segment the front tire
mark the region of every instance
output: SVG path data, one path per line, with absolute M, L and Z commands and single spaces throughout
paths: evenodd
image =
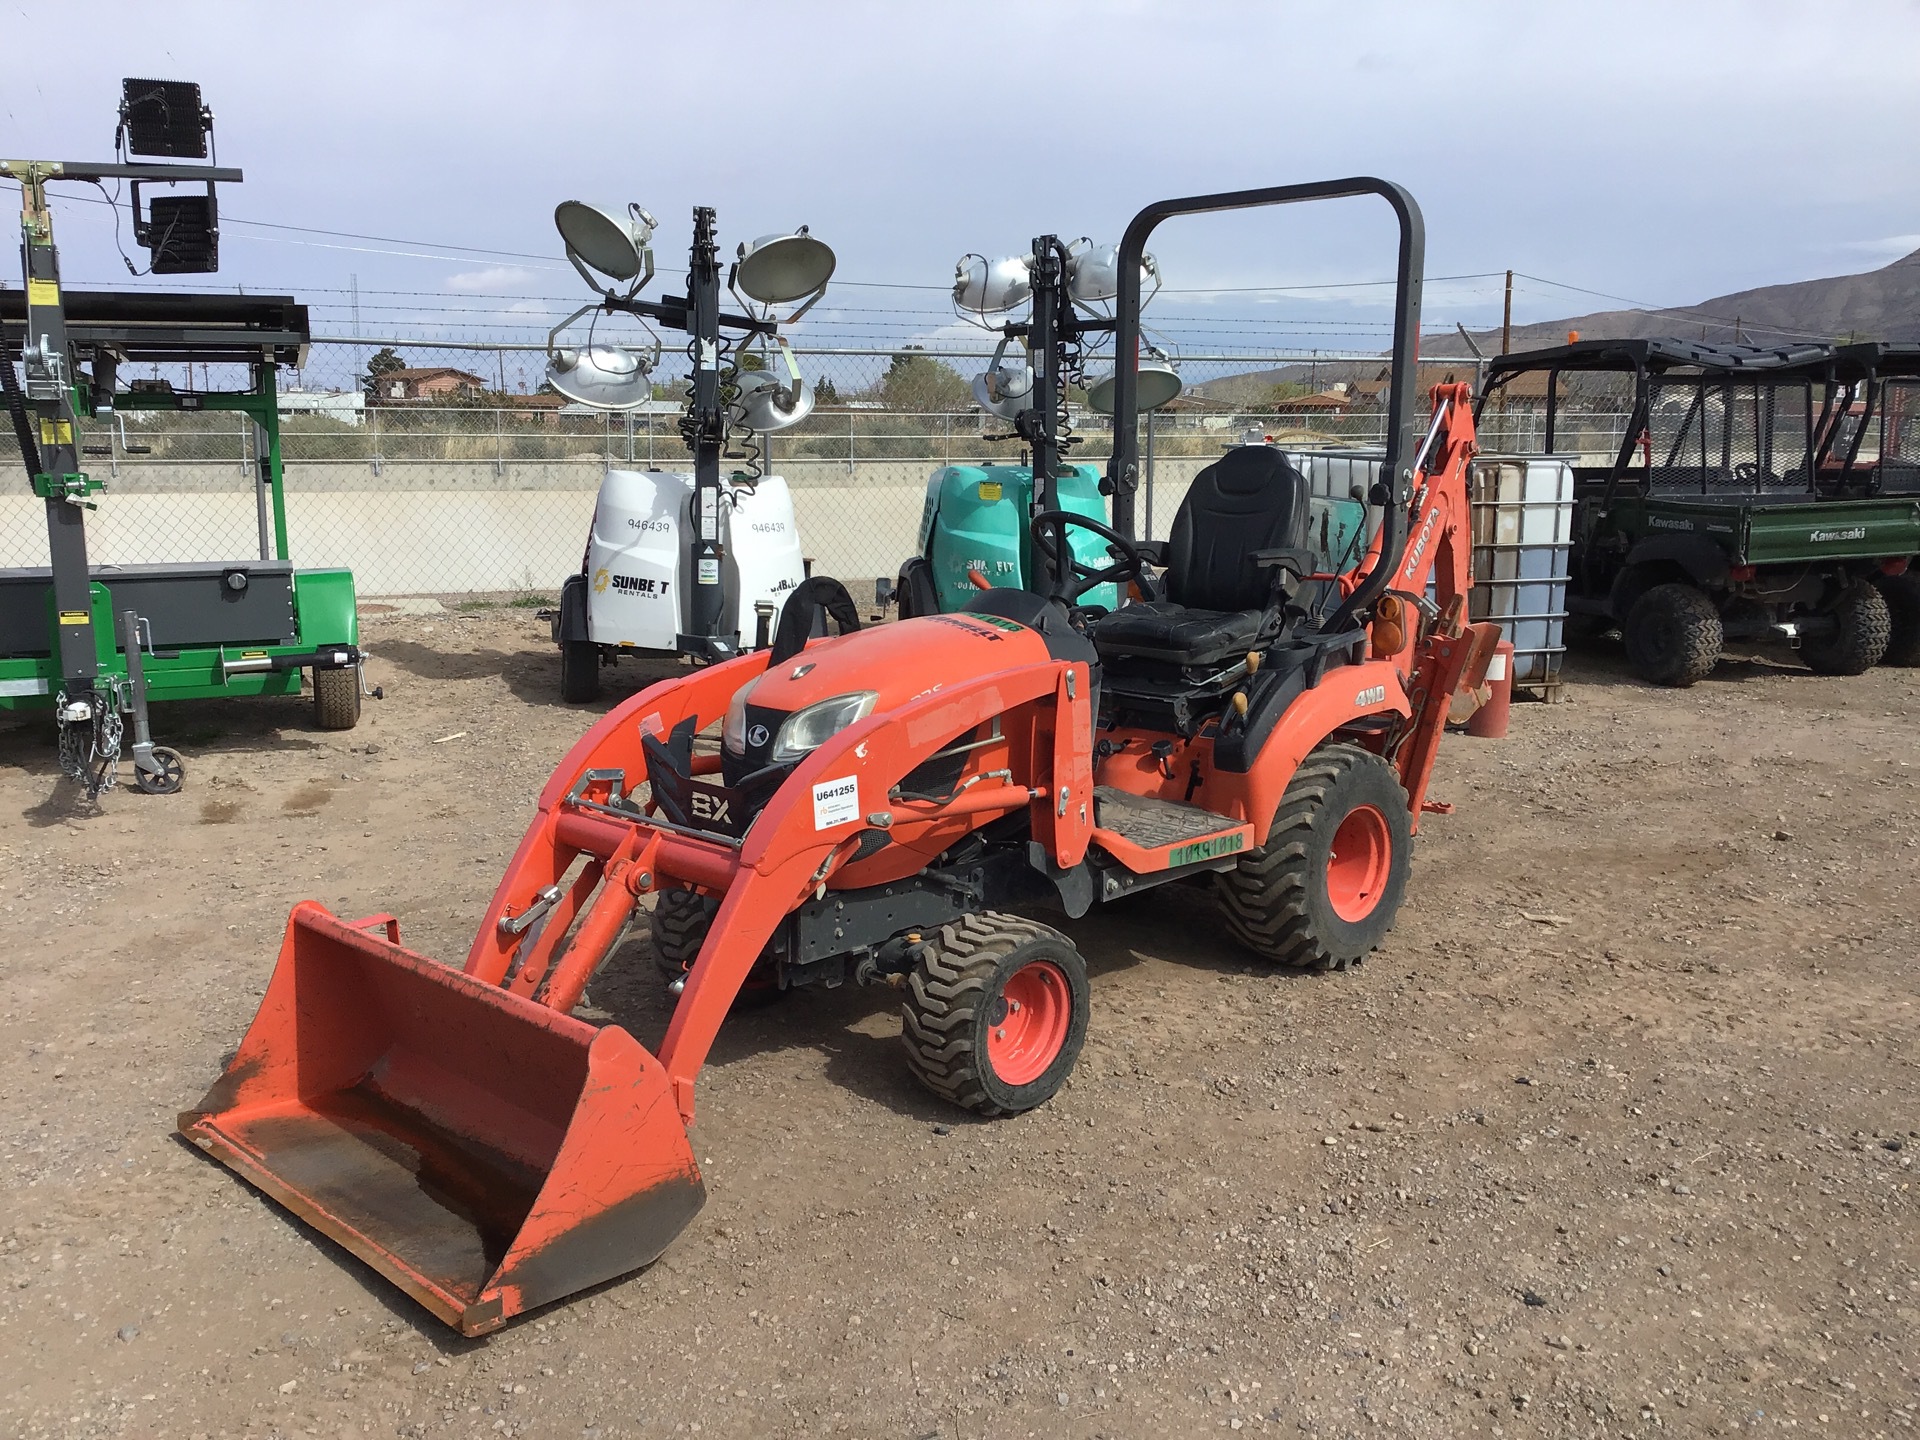
M 719 907 L 718 898 L 692 889 L 661 890 L 649 918 L 649 937 L 656 967 L 670 986 L 684 979 L 698 958 Z M 737 1008 L 757 1008 L 782 996 L 777 970 L 770 955 L 764 954 L 753 964 L 733 1004 Z
M 1890 666 L 1907 667 L 1920 666 L 1920 575 L 1911 570 L 1900 574 L 1879 576 L 1874 582 L 1888 608 L 1890 624 L 1889 641 L 1881 663 Z
M 1410 872 L 1412 837 L 1408 799 L 1393 768 L 1383 758 L 1352 744 L 1329 744 L 1314 751 L 1303 761 L 1284 792 L 1267 841 L 1216 878 L 1216 890 L 1229 930 L 1248 947 L 1269 961 L 1294 968 L 1343 971 L 1382 943 L 1394 923 Z
M 561 642 L 561 695 L 565 703 L 589 703 L 600 697 L 600 647 L 592 641 L 569 640 Z
M 1622 628 L 1628 661 L 1637 675 L 1649 683 L 1684 689 L 1707 677 L 1718 662 L 1724 645 L 1724 630 L 1718 609 L 1707 595 L 1687 583 L 1671 582 L 1653 586 L 1635 601 Z
M 997 912 L 981 912 L 942 927 L 937 941 L 925 947 L 908 981 L 902 1035 L 912 1073 L 932 1093 L 985 1117 L 1024 1113 L 1051 1099 L 1064 1083 L 1084 1044 L 1090 1001 L 1084 960 L 1064 935 L 1040 923 Z
M 1807 666 L 1820 675 L 1859 676 L 1879 664 L 1889 649 L 1892 625 L 1889 604 L 1882 591 L 1863 578 L 1847 581 L 1837 602 L 1825 617 L 1833 621 L 1832 633 L 1814 641 L 1803 641 L 1800 653 Z

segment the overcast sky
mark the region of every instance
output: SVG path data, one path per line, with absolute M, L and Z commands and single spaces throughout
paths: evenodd
M 358 277 L 363 333 L 503 335 L 584 292 L 559 257 L 550 212 L 560 198 L 642 202 L 661 220 L 660 264 L 683 265 L 692 205 L 715 205 L 725 244 L 806 221 L 839 252 L 838 284 L 813 333 L 847 341 L 939 333 L 955 257 L 1015 252 L 1040 232 L 1115 238 L 1141 204 L 1168 196 L 1369 172 L 1403 182 L 1426 210 L 1430 278 L 1506 270 L 1631 300 L 1675 305 L 1754 285 L 1870 269 L 1920 245 L 1920 174 L 1907 155 L 1920 113 L 1920 9 L 1911 3 L 1270 4 L 1143 0 L 1126 3 L 804 3 L 586 4 L 168 5 L 0 0 L 0 152 L 11 157 L 107 159 L 121 76 L 196 79 L 216 113 L 220 159 L 248 177 L 224 193 L 221 283 L 311 299 L 318 329 L 344 334 L 349 277 Z M 1309 329 L 1383 341 L 1385 292 L 1194 293 L 1377 280 L 1391 276 L 1391 228 L 1376 202 L 1344 202 L 1312 216 L 1266 213 L 1177 222 L 1154 241 L 1172 288 L 1157 306 L 1189 343 L 1292 344 Z M 132 285 L 115 256 L 109 211 L 74 199 L 57 211 L 68 281 Z M 1427 328 L 1498 322 L 1498 275 L 1431 284 Z M 1547 319 L 1615 302 L 1524 279 L 1515 319 Z M 382 239 L 268 229 L 250 220 Z

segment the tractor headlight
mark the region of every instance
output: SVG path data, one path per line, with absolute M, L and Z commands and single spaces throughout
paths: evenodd
M 722 731 L 723 748 L 734 755 L 744 755 L 746 746 L 746 723 L 745 714 L 748 701 L 748 693 L 753 687 L 754 681 L 749 681 L 735 692 L 725 713 Z
M 771 757 L 774 764 L 798 760 L 841 731 L 869 715 L 877 702 L 877 691 L 850 692 L 812 705 L 791 714 L 780 728 Z

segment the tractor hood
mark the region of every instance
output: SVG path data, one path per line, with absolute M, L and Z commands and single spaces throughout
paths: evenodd
M 916 618 L 835 638 L 814 641 L 801 652 L 771 666 L 736 695 L 725 724 L 724 765 L 729 783 L 793 764 L 832 735 L 872 713 L 882 713 L 955 680 L 1046 661 L 1057 647 L 1036 628 L 1001 615 L 963 613 Z

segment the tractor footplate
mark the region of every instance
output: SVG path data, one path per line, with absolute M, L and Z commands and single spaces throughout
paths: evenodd
M 1093 840 L 1129 870 L 1141 874 L 1181 869 L 1231 856 L 1248 847 L 1253 827 L 1226 816 L 1182 803 L 1134 794 L 1104 785 L 1095 790 L 1095 825 Z

